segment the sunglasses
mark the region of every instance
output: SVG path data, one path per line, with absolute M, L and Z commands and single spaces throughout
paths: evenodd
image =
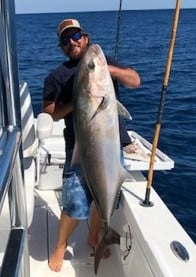
M 61 38 L 61 42 L 63 46 L 67 46 L 70 42 L 70 38 L 71 39 L 75 41 L 77 41 L 81 39 L 83 35 L 81 32 L 77 32 L 69 35 L 64 36 Z

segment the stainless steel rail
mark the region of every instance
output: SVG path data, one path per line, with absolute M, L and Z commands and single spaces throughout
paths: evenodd
M 16 154 L 18 151 L 21 140 L 21 135 L 17 128 L 11 127 L 10 126 L 11 131 L 8 131 L 3 135 L 6 140 L 6 145 L 2 145 L 4 144 L 1 139 L 0 152 L 0 171 L 1 175 L 0 182 L 0 213 L 2 207 L 5 195 L 8 190 L 12 176 L 13 168 L 16 156 Z
M 26 216 L 24 183 L 23 168 L 23 160 L 21 140 L 21 120 L 20 99 L 18 73 L 18 68 L 16 42 L 15 6 L 14 0 L 4 0 L 0 2 L 0 132 L 0 215 L 0 219 L 4 217 L 2 208 L 5 200 L 8 196 L 9 204 L 6 211 L 11 227 L 8 227 L 8 240 L 2 245 L 1 252 L 1 257 L 3 257 L 3 262 L 0 266 L 0 277 L 26 277 L 30 276 L 28 246 Z

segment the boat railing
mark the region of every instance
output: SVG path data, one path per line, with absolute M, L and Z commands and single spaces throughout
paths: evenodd
M 0 170 L 1 174 L 0 185 L 0 214 L 1 220 L 0 227 L 1 239 L 7 238 L 7 244 L 4 240 L 5 250 L 0 243 L 0 250 L 2 258 L 2 264 L 0 264 L 0 277 L 17 276 L 26 276 L 25 273 L 26 272 L 21 265 L 23 263 L 24 255 L 24 251 L 25 239 L 26 233 L 22 223 L 24 214 L 20 211 L 19 204 L 22 199 L 21 195 L 22 189 L 18 187 L 17 195 L 14 195 L 15 185 L 16 180 L 13 179 L 17 173 L 19 179 L 21 179 L 18 169 L 18 165 L 20 165 L 18 162 L 19 149 L 21 138 L 20 132 L 15 128 L 10 128 L 11 130 L 3 133 L 0 146 Z M 4 207 L 6 203 L 6 199 L 9 199 L 10 204 L 6 206 L 6 210 Z
M 17 151 L 18 153 L 18 148 L 20 141 L 20 133 L 17 129 L 13 127 L 12 130 L 3 133 L 0 143 L 0 170 L 1 174 L 0 183 L 0 211 L 1 211 L 3 204 L 6 192 L 8 191 L 9 186 L 12 175 L 13 168 L 16 156 Z
M 0 90 L 0 239 L 0 277 L 26 277 L 30 276 L 29 263 L 27 236 L 27 229 L 26 208 L 24 182 L 23 158 L 22 149 L 21 120 L 20 101 L 17 58 L 15 22 L 15 13 L 14 0 L 5 0 L 0 2 Z

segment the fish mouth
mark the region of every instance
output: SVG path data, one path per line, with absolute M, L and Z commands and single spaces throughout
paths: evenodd
M 99 55 L 102 51 L 99 45 L 98 44 L 94 44 L 92 48 L 92 52 L 93 52 L 95 56 L 99 56 Z

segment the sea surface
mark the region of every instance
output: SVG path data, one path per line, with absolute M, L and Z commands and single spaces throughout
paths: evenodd
M 88 31 L 92 42 L 99 43 L 107 55 L 114 56 L 116 44 L 118 48 L 117 57 L 120 62 L 133 67 L 138 71 L 142 79 L 141 88 L 132 90 L 120 87 L 121 100 L 133 117 L 133 121 L 127 121 L 127 126 L 152 142 L 155 126 L 157 121 L 158 111 L 172 27 L 173 15 L 173 10 L 152 10 L 142 11 L 123 11 L 120 16 L 119 35 L 119 41 L 116 43 L 118 12 L 92 12 L 70 13 L 30 14 L 16 16 L 17 24 L 17 38 L 19 69 L 19 76 L 21 81 L 27 81 L 30 89 L 35 115 L 41 111 L 41 105 L 44 79 L 49 72 L 60 64 L 65 58 L 58 44 L 56 29 L 59 22 L 65 18 L 76 18 L 81 21 L 84 29 Z M 154 173 L 153 186 L 194 241 L 196 243 L 196 20 L 196 9 L 181 10 L 170 77 L 169 79 L 163 111 L 159 141 L 158 147 L 175 161 L 175 168 L 170 171 L 159 171 Z

